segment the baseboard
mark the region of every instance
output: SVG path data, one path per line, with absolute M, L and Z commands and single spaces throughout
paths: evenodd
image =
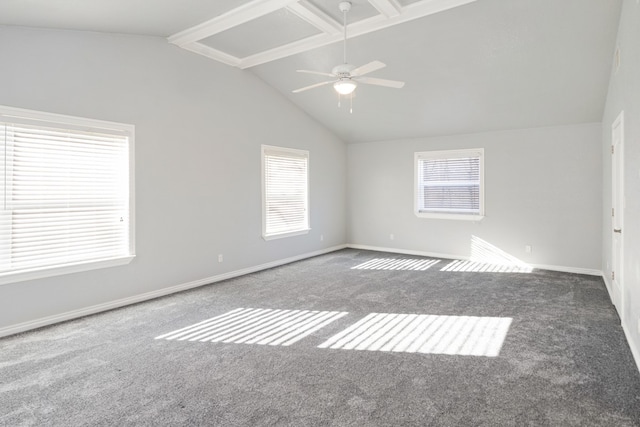
M 380 247 L 367 245 L 353 244 L 347 244 L 346 247 L 354 249 L 367 250 L 381 252 L 397 253 L 400 254 L 422 256 L 427 257 L 449 259 L 460 259 L 465 260 L 469 258 L 467 257 L 449 254 L 438 253 L 421 251 L 400 249 L 396 248 Z
M 631 335 L 627 326 L 624 319 L 620 318 L 621 325 L 627 341 L 628 346 L 630 349 L 638 370 L 640 373 L 640 350 L 634 346 L 634 342 L 631 338 Z M 612 294 L 613 290 L 611 281 L 607 275 L 603 274 L 602 278 L 605 283 L 605 286 L 607 290 L 611 304 L 614 306 L 614 310 L 616 310 L 613 300 L 613 296 Z
M 627 342 L 628 345 L 630 349 L 638 370 L 640 373 L 640 351 L 632 344 L 635 342 L 631 340 L 630 334 L 627 327 L 625 325 L 623 321 L 622 323 L 622 328 L 624 332 Z
M 343 249 L 348 245 L 339 245 L 324 249 L 266 263 L 189 282 L 113 301 L 55 315 L 45 317 L 26 322 L 21 323 L 0 328 L 0 337 L 3 337 L 46 326 L 129 305 L 142 302 L 182 291 L 217 282 L 276 267 L 309 258 Z
M 602 270 L 593 269 L 589 269 L 577 267 L 559 266 L 555 265 L 533 264 L 529 264 L 532 268 L 554 271 L 571 273 L 578 274 L 597 276 L 602 276 L 603 274 Z
M 403 254 L 439 258 L 450 259 L 469 260 L 469 256 L 464 256 L 452 254 L 447 254 L 421 251 L 400 249 L 396 248 L 380 247 L 366 245 L 352 244 L 345 245 L 350 248 L 356 249 Z M 573 267 L 550 265 L 532 264 L 528 264 L 530 267 L 540 269 L 563 272 L 598 276 L 602 276 L 603 272 L 600 270 Z
M 605 286 L 606 289 L 611 303 L 614 304 L 612 290 L 612 284 L 606 274 L 603 273 L 602 276 Z

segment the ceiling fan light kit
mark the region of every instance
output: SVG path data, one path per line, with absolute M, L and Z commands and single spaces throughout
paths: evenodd
M 387 65 L 379 61 L 373 61 L 358 68 L 347 62 L 347 14 L 351 7 L 351 2 L 344 1 L 339 4 L 339 8 L 343 15 L 343 24 L 344 34 L 343 41 L 344 63 L 336 66 L 332 69 L 331 73 L 320 72 L 305 70 L 297 70 L 298 72 L 333 77 L 334 79 L 318 83 L 298 89 L 294 90 L 293 93 L 297 93 L 333 83 L 334 90 L 340 95 L 352 95 L 359 83 L 395 88 L 400 88 L 404 86 L 404 82 L 368 77 L 363 77 L 364 75 L 380 69 Z
M 339 95 L 349 95 L 355 90 L 357 86 L 357 82 L 353 80 L 349 79 L 342 79 L 334 83 L 334 88 Z

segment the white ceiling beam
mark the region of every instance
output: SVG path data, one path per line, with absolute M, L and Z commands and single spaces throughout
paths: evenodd
M 363 20 L 355 22 L 349 26 L 348 30 L 353 37 L 362 35 L 407 22 L 457 7 L 477 1 L 478 0 L 423 0 L 404 7 L 401 14 L 397 16 L 387 18 L 381 15 L 376 16 Z
M 327 45 L 342 40 L 342 34 L 328 34 L 324 33 L 316 35 L 288 44 L 249 56 L 241 59 L 239 68 L 244 69 L 300 53 L 307 51 L 314 48 Z
M 236 67 L 240 67 L 241 63 L 241 59 L 234 56 L 210 47 L 201 43 L 195 42 L 181 45 L 180 47 L 184 49 L 204 56 L 209 58 L 223 63 L 230 66 Z
M 404 7 L 401 15 L 391 18 L 379 15 L 353 23 L 347 27 L 348 38 L 352 38 L 423 17 L 477 1 L 478 0 L 424 0 Z M 343 40 L 342 35 L 320 34 L 246 57 L 241 59 L 239 67 L 243 69 L 248 68 L 310 50 Z
M 286 8 L 299 17 L 323 32 L 329 34 L 339 34 L 342 30 L 341 24 L 337 22 L 330 16 L 306 0 L 301 0 L 300 2 L 291 4 Z
M 169 42 L 176 45 L 181 46 L 201 40 L 231 28 L 242 24 L 283 8 L 299 0 L 253 0 L 212 19 L 203 23 L 167 37 Z
M 402 6 L 395 0 L 368 0 L 371 5 L 375 8 L 382 14 L 389 18 L 397 16 L 401 14 Z

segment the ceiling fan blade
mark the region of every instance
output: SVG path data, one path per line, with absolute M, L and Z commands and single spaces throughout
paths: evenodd
M 349 73 L 353 76 L 362 76 L 369 73 L 380 69 L 386 67 L 386 64 L 376 60 L 355 69 Z
M 335 77 L 333 74 L 322 72 L 313 71 L 309 70 L 296 70 L 297 72 L 304 73 L 319 75 L 331 77 Z
M 297 89 L 292 91 L 293 93 L 297 93 L 301 92 L 318 87 L 332 83 L 334 83 L 334 80 L 330 80 L 332 81 L 326 81 L 318 83 L 312 85 Z
M 355 79 L 360 83 L 375 85 L 394 88 L 402 88 L 405 84 L 405 82 L 377 78 L 371 77 L 362 77 Z

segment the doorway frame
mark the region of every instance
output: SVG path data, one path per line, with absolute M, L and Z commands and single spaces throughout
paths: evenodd
M 620 319 L 624 319 L 624 204 L 624 111 L 621 111 L 612 124 L 611 133 L 612 197 L 611 241 L 611 259 L 612 263 L 611 268 L 612 273 L 611 288 L 613 302 L 617 309 Z M 623 233 L 615 233 L 614 228 L 620 228 Z M 616 239 L 619 244 L 619 250 L 616 256 Z

